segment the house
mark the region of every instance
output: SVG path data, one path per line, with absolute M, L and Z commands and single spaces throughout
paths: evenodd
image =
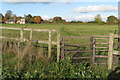
M 16 23 L 21 24 L 26 24 L 26 19 L 19 19 L 19 21 L 18 19 Z
M 6 23 L 11 24 L 15 24 L 16 22 L 16 20 L 13 20 L 11 19 L 5 22 Z
M 14 23 L 22 24 L 26 24 L 26 19 L 22 18 L 23 19 L 17 19 L 15 20 L 11 19 L 5 22 L 5 23 L 10 24 L 16 24 Z

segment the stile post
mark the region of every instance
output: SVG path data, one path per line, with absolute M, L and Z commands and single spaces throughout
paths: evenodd
M 60 33 L 58 29 L 57 36 L 57 62 L 59 62 L 60 56 Z
M 33 29 L 31 27 L 30 32 L 30 40 L 32 40 Z
M 48 56 L 50 59 L 51 55 L 51 47 L 52 43 L 51 36 L 51 30 L 49 30 L 49 37 L 48 50 Z
M 114 38 L 114 34 L 110 34 L 109 39 L 109 45 L 108 58 L 108 70 L 111 70 L 112 69 L 113 57 L 113 44 Z

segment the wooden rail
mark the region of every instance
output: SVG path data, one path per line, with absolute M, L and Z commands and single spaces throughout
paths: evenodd
M 18 38 L 10 37 L 0 36 L 0 38 L 6 39 L 10 39 L 19 40 L 23 42 L 24 41 L 29 41 L 29 40 L 33 42 L 36 42 L 36 40 L 33 40 L 33 31 L 42 32 L 48 32 L 49 38 L 48 36 L 48 41 L 37 40 L 38 43 L 41 43 L 48 44 L 48 56 L 50 59 L 51 55 L 51 50 L 52 44 L 55 45 L 57 45 L 57 62 L 59 62 L 60 54 L 60 34 L 59 30 L 57 30 L 51 29 L 53 30 L 47 29 L 34 29 L 30 28 L 32 29 L 24 28 L 18 28 L 4 27 L 0 27 L 0 29 L 5 29 L 12 30 L 16 30 L 20 31 L 20 37 Z M 57 34 L 57 41 L 56 42 L 52 41 L 52 35 L 51 37 L 52 32 L 56 32 Z M 25 31 L 30 31 L 29 38 L 29 39 L 24 38 L 24 34 L 23 36 L 24 32 Z

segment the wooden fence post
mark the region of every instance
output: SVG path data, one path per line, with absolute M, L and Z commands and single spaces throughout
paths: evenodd
M 111 70 L 112 69 L 113 57 L 113 44 L 114 38 L 114 34 L 110 34 L 109 39 L 109 45 L 108 58 L 108 70 Z
M 30 34 L 30 40 L 32 40 L 33 29 L 31 27 Z
M 94 42 L 93 41 L 93 37 L 91 35 L 90 40 L 90 48 L 91 52 L 90 50 L 91 56 L 91 63 L 93 59 L 93 46 Z
M 59 62 L 60 56 L 60 32 L 58 30 L 57 35 L 57 62 Z
M 21 28 L 20 31 L 20 40 L 23 41 L 23 28 Z
M 62 46 L 61 57 L 63 61 L 65 56 L 64 53 L 64 38 L 62 38 Z
M 20 69 L 20 58 L 19 60 L 20 54 L 20 42 L 18 40 L 17 45 L 17 52 L 18 50 L 17 55 L 18 63 L 17 66 L 19 72 Z
M 51 37 L 51 30 L 49 30 L 49 37 L 48 50 L 48 56 L 50 59 L 51 55 L 51 46 L 52 42 Z
M 92 62 L 94 65 L 95 59 L 95 53 L 96 51 L 95 52 L 96 48 L 95 50 L 96 44 L 95 46 L 96 42 L 96 41 L 93 37 L 93 53 Z

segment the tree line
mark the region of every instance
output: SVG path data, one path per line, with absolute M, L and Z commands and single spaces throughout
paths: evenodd
M 33 16 L 30 14 L 26 15 L 24 15 L 25 20 L 26 20 L 27 23 L 33 23 L 37 24 L 44 23 L 90 23 L 105 24 L 118 24 L 118 23 L 120 20 L 116 17 L 112 15 L 107 17 L 107 18 L 106 22 L 102 20 L 101 15 L 100 14 L 96 15 L 93 21 L 84 22 L 82 21 L 75 21 L 65 22 L 67 21 L 61 18 L 63 17 L 55 17 L 48 20 L 43 20 L 41 16 Z M 1 12 L 0 15 L 0 22 L 4 23 L 5 22 L 11 19 L 14 20 L 22 19 L 23 17 L 19 16 L 16 16 L 16 14 L 13 14 L 11 10 L 7 10 L 4 16 Z

